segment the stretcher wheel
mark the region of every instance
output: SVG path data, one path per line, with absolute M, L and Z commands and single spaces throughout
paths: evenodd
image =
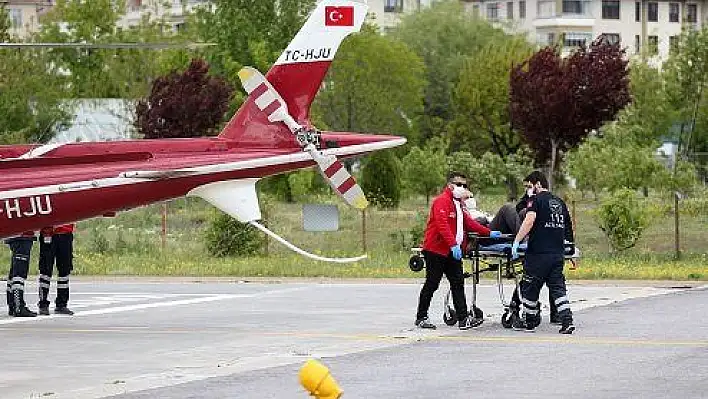
M 450 308 L 449 307 L 443 315 L 443 320 L 447 326 L 454 326 L 457 322 L 458 321 L 456 313 L 454 309 Z
M 425 262 L 423 258 L 421 256 L 417 255 L 413 255 L 409 260 L 409 265 L 410 269 L 414 272 L 420 272 L 425 266 Z
M 479 308 L 475 306 L 473 306 L 473 308 L 471 312 L 470 313 L 474 318 L 481 319 L 485 316 L 484 315 L 483 311 Z

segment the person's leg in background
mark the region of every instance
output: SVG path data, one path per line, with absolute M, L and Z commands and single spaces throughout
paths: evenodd
M 425 260 L 425 281 L 420 293 L 415 324 L 419 327 L 434 329 L 437 327 L 429 321 L 428 312 L 433 295 L 438 288 L 443 275 L 445 264 L 445 257 L 435 253 L 424 251 L 422 253 Z

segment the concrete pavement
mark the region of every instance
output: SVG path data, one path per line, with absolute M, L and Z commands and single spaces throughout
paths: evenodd
M 580 331 L 571 337 L 561 336 L 546 323 L 533 335 L 503 329 L 498 320 L 503 310 L 494 285 L 485 282 L 480 288 L 478 305 L 485 311 L 486 321 L 478 330 L 462 331 L 445 326 L 441 320 L 443 294 L 448 287 L 441 285 L 431 308 L 431 318 L 440 325 L 436 331 L 423 331 L 412 328 L 419 283 L 260 282 L 256 283 L 169 281 L 74 280 L 70 305 L 77 312 L 74 318 L 56 315 L 23 320 L 0 315 L 0 333 L 4 338 L 6 359 L 13 359 L 0 375 L 2 397 L 96 398 L 124 394 L 120 398 L 169 397 L 220 398 L 285 398 L 308 397 L 297 383 L 297 369 L 309 357 L 323 358 L 345 390 L 345 397 L 490 397 L 559 395 L 566 391 L 582 397 L 582 392 L 606 392 L 599 397 L 610 397 L 628 387 L 628 381 L 637 381 L 629 396 L 662 397 L 656 381 L 676 387 L 683 397 L 694 397 L 707 389 L 704 377 L 708 366 L 708 332 L 699 312 L 708 302 L 706 289 L 669 288 L 672 284 L 570 284 L 569 291 Z M 567 371 L 560 377 L 554 373 L 559 369 Z M 34 309 L 36 295 L 28 300 Z M 29 285 L 28 292 L 36 292 L 36 286 Z M 524 395 L 524 384 L 532 391 Z

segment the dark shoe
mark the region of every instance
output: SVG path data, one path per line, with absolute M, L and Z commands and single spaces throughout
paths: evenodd
M 18 309 L 15 310 L 14 315 L 16 317 L 36 317 L 37 315 L 36 313 L 27 308 L 28 307 L 23 306 Z
M 47 307 L 39 307 L 38 310 L 38 315 L 50 315 L 49 308 Z
M 459 329 L 462 330 L 466 330 L 468 329 L 477 327 L 483 323 L 483 319 L 481 318 L 476 318 L 472 316 L 468 315 L 467 317 L 459 322 Z
M 70 315 L 74 315 L 74 312 L 72 311 L 67 307 L 55 307 L 55 311 L 54 312 L 55 314 Z
M 8 311 L 8 315 L 10 316 L 14 316 L 15 314 L 15 312 L 13 308 L 11 307 L 9 307 Z
M 572 321 L 568 322 L 563 322 L 561 329 L 559 331 L 560 334 L 571 334 L 575 331 L 575 327 L 572 322 Z
M 534 332 L 536 327 L 535 325 L 528 323 L 522 318 L 515 318 L 512 323 L 512 327 L 515 331 Z
M 556 325 L 561 325 L 562 323 L 562 322 L 559 316 L 555 314 L 554 314 L 550 316 L 550 323 Z
M 418 319 L 416 320 L 415 325 L 419 327 L 419 328 L 430 329 L 436 329 L 436 326 L 429 321 L 428 317 L 423 317 L 425 318 Z

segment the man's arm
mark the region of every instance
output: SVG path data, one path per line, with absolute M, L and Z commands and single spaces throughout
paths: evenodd
M 467 212 L 463 212 L 463 218 L 465 230 L 477 232 L 479 234 L 485 236 L 490 236 L 490 229 L 481 224 L 472 218 Z
M 522 224 L 515 238 L 515 242 L 519 243 L 527 236 L 534 224 L 536 217 L 536 211 L 528 211 Z
M 446 209 L 442 200 L 438 200 L 433 202 L 431 210 L 434 226 L 441 235 L 449 247 L 457 245 L 455 235 L 451 230 L 448 220 L 449 216 L 449 209 Z
M 567 207 L 564 206 L 564 217 L 566 221 L 565 226 L 565 240 L 569 242 L 574 242 L 574 234 L 572 222 L 572 219 L 568 211 Z

